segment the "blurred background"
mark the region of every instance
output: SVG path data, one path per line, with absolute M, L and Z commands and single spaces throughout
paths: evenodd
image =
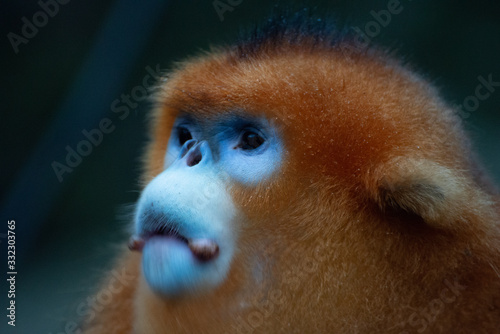
M 115 255 L 114 245 L 126 239 L 127 206 L 137 200 L 139 187 L 140 157 L 146 138 L 146 116 L 150 106 L 147 89 L 161 70 L 168 69 L 173 62 L 207 49 L 211 45 L 234 41 L 240 30 L 266 19 L 277 2 L 258 0 L 183 1 L 70 0 L 6 1 L 1 2 L 0 25 L 2 34 L 0 83 L 1 111 L 0 236 L 2 279 L 0 295 L 1 322 L 0 333 L 78 333 L 76 326 L 84 304 Z M 341 25 L 347 24 L 358 28 L 369 36 L 372 43 L 390 47 L 436 84 L 450 103 L 463 106 L 463 116 L 476 148 L 486 167 L 500 184 L 500 87 L 491 87 L 487 98 L 480 99 L 475 96 L 476 88 L 485 79 L 500 82 L 500 2 L 481 0 L 400 1 L 399 12 L 388 19 L 378 15 L 396 0 L 339 1 L 293 2 L 314 8 L 317 14 L 333 15 Z M 6 311 L 8 304 L 6 279 L 7 265 L 7 220 L 16 220 L 16 327 L 7 326 Z M 282 6 L 292 2 L 280 1 Z

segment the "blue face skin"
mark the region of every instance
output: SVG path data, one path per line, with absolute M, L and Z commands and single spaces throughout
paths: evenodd
M 152 290 L 168 298 L 176 298 L 186 294 L 203 292 L 214 288 L 223 282 L 227 275 L 236 248 L 238 235 L 238 212 L 227 190 L 229 183 L 238 182 L 251 187 L 269 178 L 280 166 L 282 151 L 282 145 L 275 128 L 266 119 L 232 116 L 221 118 L 218 122 L 198 121 L 186 115 L 181 115 L 175 122 L 166 154 L 164 171 L 149 183 L 142 193 L 137 206 L 135 225 L 135 237 L 144 241 L 142 263 L 144 276 Z M 218 246 L 218 254 L 202 262 L 190 245 L 201 241 Z
M 171 165 L 181 148 L 181 143 L 189 138 L 200 141 L 207 140 L 213 153 L 217 167 L 220 171 L 229 175 L 232 181 L 239 182 L 250 186 L 266 180 L 281 165 L 282 151 L 282 145 L 276 129 L 264 118 L 246 118 L 235 116 L 230 116 L 214 124 L 203 125 L 187 115 L 181 115 L 175 122 L 165 158 L 165 168 Z

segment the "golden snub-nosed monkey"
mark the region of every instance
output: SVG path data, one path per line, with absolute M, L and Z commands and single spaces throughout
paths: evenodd
M 408 67 L 378 48 L 360 48 L 355 39 L 329 28 L 328 22 L 303 19 L 284 21 L 277 18 L 234 46 L 220 48 L 177 65 L 160 85 L 151 123 L 151 139 L 144 158 L 144 188 L 136 207 L 130 251 L 125 250 L 115 269 L 134 278 L 111 297 L 112 301 L 87 324 L 85 333 L 456 333 L 498 333 L 500 329 L 500 220 L 499 198 L 476 162 L 455 110 L 443 101 L 434 87 Z

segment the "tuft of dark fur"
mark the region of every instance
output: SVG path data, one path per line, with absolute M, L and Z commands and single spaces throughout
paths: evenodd
M 312 49 L 319 48 L 333 48 L 347 39 L 353 39 L 347 28 L 339 29 L 333 20 L 315 16 L 310 8 L 304 8 L 298 11 L 284 10 L 277 10 L 265 21 L 260 25 L 255 26 L 253 29 L 240 35 L 239 41 L 236 45 L 237 52 L 240 58 L 250 58 L 257 55 L 271 46 L 276 50 L 282 45 L 291 46 L 300 46 L 309 45 Z

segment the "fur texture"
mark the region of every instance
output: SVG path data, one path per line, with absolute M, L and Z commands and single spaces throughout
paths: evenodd
M 500 329 L 500 213 L 499 198 L 484 180 L 455 111 L 442 101 L 434 87 L 386 53 L 376 49 L 359 49 L 352 39 L 334 32 L 325 24 L 298 20 L 291 24 L 278 19 L 236 46 L 216 50 L 178 65 L 161 88 L 151 124 L 151 140 L 145 158 L 144 183 L 162 171 L 165 152 L 173 122 L 179 111 L 195 114 L 199 117 L 214 118 L 231 110 L 240 110 L 267 118 L 279 128 L 285 148 L 283 167 L 270 181 L 251 187 L 236 183 L 230 189 L 233 199 L 245 216 L 236 226 L 241 231 L 229 276 L 219 288 L 205 295 L 166 301 L 151 293 L 140 272 L 140 257 L 126 251 L 116 269 L 124 268 L 136 278 L 120 294 L 113 294 L 112 306 L 100 312 L 84 333 L 432 333 L 494 333 Z

